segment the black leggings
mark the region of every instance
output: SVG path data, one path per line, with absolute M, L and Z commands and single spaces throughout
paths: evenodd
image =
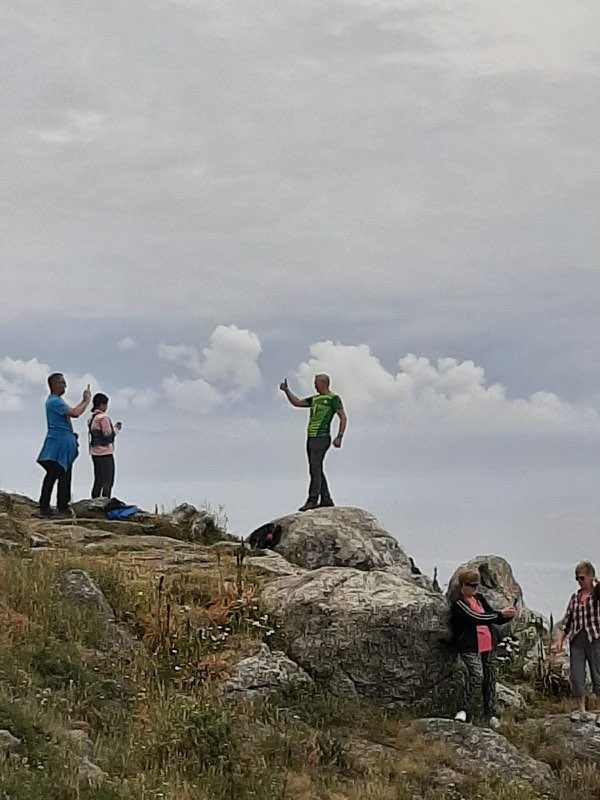
M 94 471 L 94 482 L 91 494 L 92 498 L 96 498 L 103 497 L 110 498 L 114 482 L 115 472 L 115 467 L 114 456 L 111 454 L 100 456 L 92 455 Z

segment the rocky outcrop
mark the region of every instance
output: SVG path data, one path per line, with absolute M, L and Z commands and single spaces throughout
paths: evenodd
M 303 568 L 312 570 L 324 567 L 351 567 L 365 571 L 399 567 L 410 573 L 411 567 L 409 559 L 396 539 L 384 529 L 373 515 L 359 508 L 345 507 L 316 509 L 308 512 L 292 514 L 274 521 L 281 527 L 281 536 L 273 549 L 289 562 Z
M 498 682 L 496 687 L 497 691 L 497 699 L 500 707 L 514 711 L 524 711 L 526 708 L 526 702 L 521 692 L 502 683 Z
M 523 595 L 521 587 L 515 578 L 510 563 L 501 557 L 496 555 L 477 556 L 462 564 L 456 569 L 450 579 L 447 592 L 448 599 L 452 601 L 459 595 L 458 574 L 464 569 L 472 569 L 478 571 L 480 576 L 480 590 L 493 607 L 499 609 L 513 604 L 517 599 L 517 609 L 523 608 Z
M 252 567 L 259 571 L 268 573 L 272 575 L 286 576 L 289 575 L 300 575 L 307 571 L 292 564 L 285 559 L 278 553 L 266 549 L 261 555 L 254 555 L 245 558 L 244 563 L 248 566 Z
M 562 750 L 572 759 L 592 762 L 600 769 L 600 727 L 595 723 L 597 714 L 586 714 L 582 721 L 572 722 L 569 714 L 556 714 L 541 719 L 531 720 L 525 723 L 532 738 L 543 741 L 555 742 L 560 741 Z
M 281 651 L 271 651 L 266 645 L 262 645 L 258 653 L 241 660 L 230 670 L 230 677 L 224 686 L 225 693 L 231 695 L 245 694 L 250 697 L 265 695 L 279 688 L 284 684 L 307 685 L 312 683 L 310 676 L 300 667 L 292 661 Z
M 14 736 L 7 730 L 1 728 L 0 733 L 0 757 L 4 756 L 5 757 L 19 748 L 22 743 L 21 740 Z
M 416 584 L 409 575 L 391 571 L 366 571 L 349 568 L 324 567 L 301 575 L 278 578 L 264 589 L 263 598 L 265 605 L 281 623 L 285 637 L 287 655 L 337 695 L 360 696 L 390 707 L 401 707 L 427 700 L 437 688 L 448 681 L 456 659 L 448 644 L 450 636 L 447 605 L 443 597 Z
M 88 573 L 83 570 L 77 569 L 67 571 L 63 574 L 61 584 L 61 589 L 63 596 L 67 598 L 90 607 L 96 611 L 108 621 L 114 619 L 113 611 L 102 591 Z
M 445 743 L 457 755 L 462 770 L 484 777 L 485 774 L 495 775 L 507 781 L 529 784 L 539 791 L 544 792 L 551 791 L 554 784 L 552 772 L 548 765 L 521 753 L 502 735 L 488 728 L 482 728 L 446 719 L 418 719 L 412 724 L 415 731 L 428 740 Z
M 103 620 L 105 624 L 105 640 L 107 648 L 134 651 L 138 649 L 140 645 L 129 633 L 116 624 L 113 610 L 100 588 L 86 571 L 78 569 L 72 569 L 63 574 L 61 582 L 61 592 L 64 597 L 94 610 Z

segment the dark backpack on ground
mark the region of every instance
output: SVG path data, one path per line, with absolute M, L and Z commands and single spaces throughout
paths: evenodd
M 256 549 L 273 549 L 281 541 L 282 531 L 281 525 L 277 523 L 269 522 L 254 530 L 249 536 L 247 541 L 251 548 Z

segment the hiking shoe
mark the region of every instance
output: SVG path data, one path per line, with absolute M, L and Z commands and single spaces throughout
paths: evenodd
M 75 515 L 71 508 L 65 509 L 58 509 L 54 515 L 55 518 L 60 519 L 74 519 Z
M 334 507 L 335 503 L 331 500 L 327 501 L 321 501 L 318 505 L 319 508 Z
M 500 721 L 497 716 L 493 716 L 488 719 L 488 724 L 491 729 L 496 730 L 496 731 L 500 729 Z
M 44 510 L 40 509 L 32 511 L 31 516 L 37 518 L 45 519 L 54 517 L 55 513 L 53 509 L 49 508 Z
M 317 502 L 313 500 L 308 500 L 305 504 L 300 507 L 299 507 L 298 511 L 303 512 L 309 510 L 311 510 L 317 508 Z
M 466 722 L 467 720 L 467 714 L 465 710 L 459 710 L 455 715 L 454 720 L 457 721 L 462 722 Z

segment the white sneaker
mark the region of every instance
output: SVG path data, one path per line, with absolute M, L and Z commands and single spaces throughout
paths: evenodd
M 455 715 L 454 719 L 455 721 L 466 722 L 467 720 L 467 715 L 465 710 L 459 710 Z
M 488 723 L 490 728 L 494 730 L 499 730 L 500 726 L 500 720 L 495 716 L 490 717 L 490 718 Z

